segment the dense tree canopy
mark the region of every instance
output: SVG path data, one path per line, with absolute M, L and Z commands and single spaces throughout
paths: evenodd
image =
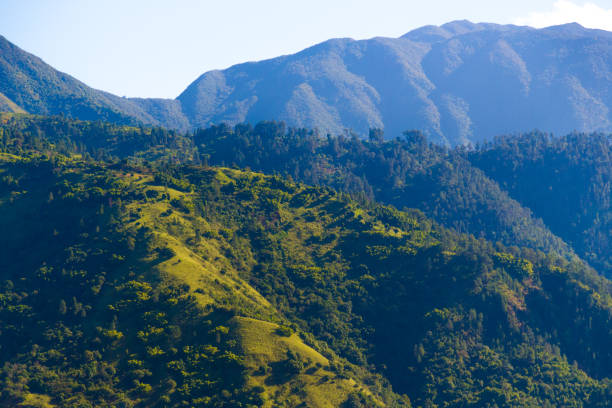
M 513 151 L 502 143 L 469 151 L 450 151 L 428 144 L 418 132 L 407 132 L 404 140 L 382 141 L 375 131 L 368 142 L 350 137 L 322 137 L 311 131 L 287 129 L 280 123 L 216 127 L 185 135 L 154 128 L 134 128 L 53 118 L 3 115 L 0 138 L 0 228 L 11 233 L 0 236 L 0 405 L 69 406 L 325 406 L 321 401 L 337 406 L 607 407 L 612 399 L 612 287 L 544 226 L 516 201 L 510 183 L 505 163 L 492 168 L 491 150 Z M 570 138 L 546 140 L 545 146 L 566 146 L 558 156 L 575 157 L 569 151 L 588 142 Z M 583 180 L 601 180 L 606 166 L 589 146 L 600 168 Z M 533 148 L 526 157 L 538 157 Z

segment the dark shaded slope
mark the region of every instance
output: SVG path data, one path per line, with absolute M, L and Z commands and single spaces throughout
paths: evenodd
M 481 169 L 524 205 L 532 209 L 535 215 L 543 219 L 548 227 L 572 246 L 580 256 L 587 260 L 609 276 L 612 269 L 612 243 L 610 237 L 612 225 L 611 191 L 612 181 L 612 153 L 610 136 L 599 134 L 571 134 L 557 139 L 543 133 L 530 133 L 521 135 L 501 137 L 468 155 L 470 162 Z

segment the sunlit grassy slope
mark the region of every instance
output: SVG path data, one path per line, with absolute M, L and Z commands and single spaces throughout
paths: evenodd
M 10 233 L 0 234 L 0 305 L 2 360 L 0 371 L 0 406 L 31 405 L 73 407 L 115 406 L 136 407 L 359 407 L 458 406 L 563 406 L 564 401 L 589 401 L 589 408 L 606 406 L 610 302 L 609 283 L 593 275 L 582 265 L 530 250 L 510 248 L 443 229 L 417 211 L 403 211 L 352 198 L 324 187 L 311 187 L 277 176 L 220 167 L 149 165 L 136 161 L 104 162 L 38 154 L 0 156 L 0 229 Z
M 76 158 L 51 160 L 42 156 L 1 155 L 0 225 L 14 233 L 3 238 L 4 279 L 10 279 L 25 291 L 38 287 L 46 305 L 11 306 L 12 301 L 24 303 L 23 296 L 12 296 L 14 284 L 2 286 L 10 291 L 2 295 L 3 341 L 23 336 L 16 346 L 4 347 L 6 361 L 18 362 L 20 350 L 36 349 L 35 356 L 53 355 L 33 364 L 49 378 L 35 387 L 29 386 L 28 374 L 6 378 L 0 406 L 48 407 L 59 406 L 106 406 L 111 403 L 143 406 L 198 405 L 233 406 L 237 401 L 270 407 L 293 406 L 338 407 L 355 392 L 381 404 L 355 374 L 341 373 L 322 355 L 303 342 L 301 335 L 285 326 L 290 321 L 247 281 L 256 261 L 253 251 L 237 233 L 239 225 L 235 203 L 225 202 L 222 194 L 210 199 L 216 206 L 207 206 L 201 190 L 183 180 L 158 178 L 151 170 L 89 165 Z M 270 179 L 256 174 L 226 169 L 207 169 L 197 177 L 217 190 L 235 184 L 241 179 L 268 183 Z M 116 376 L 105 379 L 104 392 L 88 384 L 87 368 L 78 364 L 83 351 Z M 70 335 L 49 341 L 50 332 L 65 327 Z M 66 384 L 72 384 L 72 397 L 60 396 Z M 327 355 L 344 365 L 345 361 L 327 349 Z M 184 366 L 178 380 L 171 371 Z M 11 370 L 28 370 L 28 366 L 17 364 Z M 211 361 L 205 365 L 197 362 L 202 355 Z M 84 318 L 67 318 L 73 311 Z M 11 328 L 12 319 L 24 328 Z M 29 326 L 42 326 L 32 335 Z M 230 381 L 223 377 L 236 376 L 236 369 L 240 376 Z M 276 331 L 282 327 L 290 333 Z M 58 353 L 67 357 L 57 360 Z
M 288 336 L 281 334 L 278 325 L 260 320 L 242 317 L 236 317 L 232 322 L 245 357 L 246 364 L 249 369 L 250 383 L 255 386 L 263 387 L 268 402 L 263 406 L 267 407 L 303 405 L 310 407 L 335 407 L 340 406 L 351 392 L 359 392 L 366 395 L 372 395 L 368 389 L 351 378 L 341 378 L 331 369 L 329 360 L 307 345 L 295 333 Z M 287 359 L 288 354 L 293 354 L 301 361 L 305 369 L 294 377 L 286 378 L 275 373 L 274 369 Z M 384 406 L 379 400 L 372 400 L 376 406 Z
M 26 111 L 24 110 L 4 95 L 5 94 L 0 93 L 0 109 L 4 111 L 12 112 L 17 113 L 26 113 Z
M 234 262 L 226 256 L 231 245 L 225 238 L 229 233 L 224 225 L 207 220 L 193 211 L 193 203 L 199 196 L 192 191 L 181 191 L 171 187 L 158 185 L 152 177 L 136 173 L 120 173 L 120 177 L 125 182 L 145 191 L 147 195 L 165 196 L 164 200 L 129 203 L 126 210 L 134 215 L 124 227 L 129 228 L 147 228 L 153 232 L 159 245 L 169 249 L 169 258 L 155 265 L 153 273 L 160 278 L 186 285 L 202 307 L 231 307 L 243 314 L 257 318 L 236 316 L 231 321 L 229 334 L 237 343 L 240 354 L 244 356 L 250 386 L 262 388 L 263 407 L 285 407 L 302 406 L 327 408 L 337 407 L 346 401 L 349 394 L 356 393 L 366 396 L 377 406 L 384 406 L 383 402 L 373 396 L 370 390 L 356 379 L 339 375 L 330 366 L 330 361 L 303 341 L 297 333 L 281 334 L 279 330 L 283 318 L 263 296 L 242 278 L 255 262 L 251 253 L 242 258 L 243 270 L 239 270 Z M 222 186 L 232 184 L 239 180 L 263 183 L 265 179 L 262 175 L 229 169 L 217 169 L 208 175 Z M 282 365 L 291 358 L 296 359 L 304 368 L 294 375 L 286 375 Z M 284 219 L 294 218 L 304 209 L 296 208 L 291 211 L 287 207 L 281 212 Z M 308 227 L 322 233 L 322 225 L 312 221 Z M 178 202 L 186 206 L 178 210 L 172 203 Z M 289 242 L 296 239 L 294 233 L 286 236 Z

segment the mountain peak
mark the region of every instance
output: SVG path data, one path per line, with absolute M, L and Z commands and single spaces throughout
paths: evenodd
M 569 23 L 561 24 L 547 27 L 540 29 L 543 31 L 559 33 L 568 34 L 582 34 L 590 30 L 580 24 L 576 22 L 571 22 L 573 23 Z
M 561 40 L 565 40 L 583 38 L 590 38 L 594 40 L 599 40 L 608 41 L 612 40 L 612 32 L 599 29 L 585 27 L 575 21 L 571 23 L 568 23 L 542 28 L 538 30 L 548 35 Z
M 457 20 L 439 26 L 431 25 L 424 26 L 413 30 L 400 37 L 401 38 L 419 42 L 433 43 L 443 41 L 457 36 L 484 31 L 490 31 L 503 32 L 519 30 L 532 30 L 532 27 L 521 27 L 514 25 L 504 25 L 492 23 L 474 23 L 468 20 Z
M 465 33 L 480 30 L 482 29 L 481 25 L 472 22 L 464 19 L 465 20 L 457 20 L 446 23 L 441 26 L 441 28 L 447 31 L 456 35 L 464 34 Z
M 477 24 L 467 20 L 455 20 L 439 26 L 431 25 L 420 27 L 409 32 L 400 37 L 416 41 L 433 42 L 447 39 L 454 36 L 484 29 L 481 24 Z

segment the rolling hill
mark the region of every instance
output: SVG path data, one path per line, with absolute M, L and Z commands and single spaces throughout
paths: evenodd
M 578 261 L 568 262 L 554 255 L 491 243 L 444 229 L 419 212 L 357 202 L 326 187 L 312 187 L 281 178 L 245 170 L 189 165 L 170 166 L 164 161 L 139 164 L 137 158 L 107 162 L 62 155 L 46 148 L 0 154 L 0 227 L 16 233 L 0 235 L 0 305 L 1 331 L 0 406 L 119 406 L 316 407 L 503 406 L 570 406 L 605 407 L 610 401 L 610 284 Z
M 195 165 L 195 157 L 179 162 L 176 152 L 183 136 L 162 130 L 16 115 L 26 123 L 20 132 L 2 126 L 0 151 L 0 228 L 11 233 L 0 235 L 0 406 L 74 407 L 91 406 L 342 407 L 485 406 L 554 406 L 607 407 L 612 399 L 610 338 L 612 309 L 611 284 L 578 259 L 566 260 L 554 253 L 494 243 L 442 227 L 417 210 L 399 210 L 367 200 L 358 201 L 331 188 L 306 186 L 284 177 L 233 168 Z M 106 140 L 110 152 L 134 151 L 119 158 L 105 154 L 95 161 L 79 138 L 91 132 L 94 140 Z M 71 130 L 73 140 L 51 131 L 53 122 L 60 131 Z M 37 130 L 27 120 L 48 123 Z

